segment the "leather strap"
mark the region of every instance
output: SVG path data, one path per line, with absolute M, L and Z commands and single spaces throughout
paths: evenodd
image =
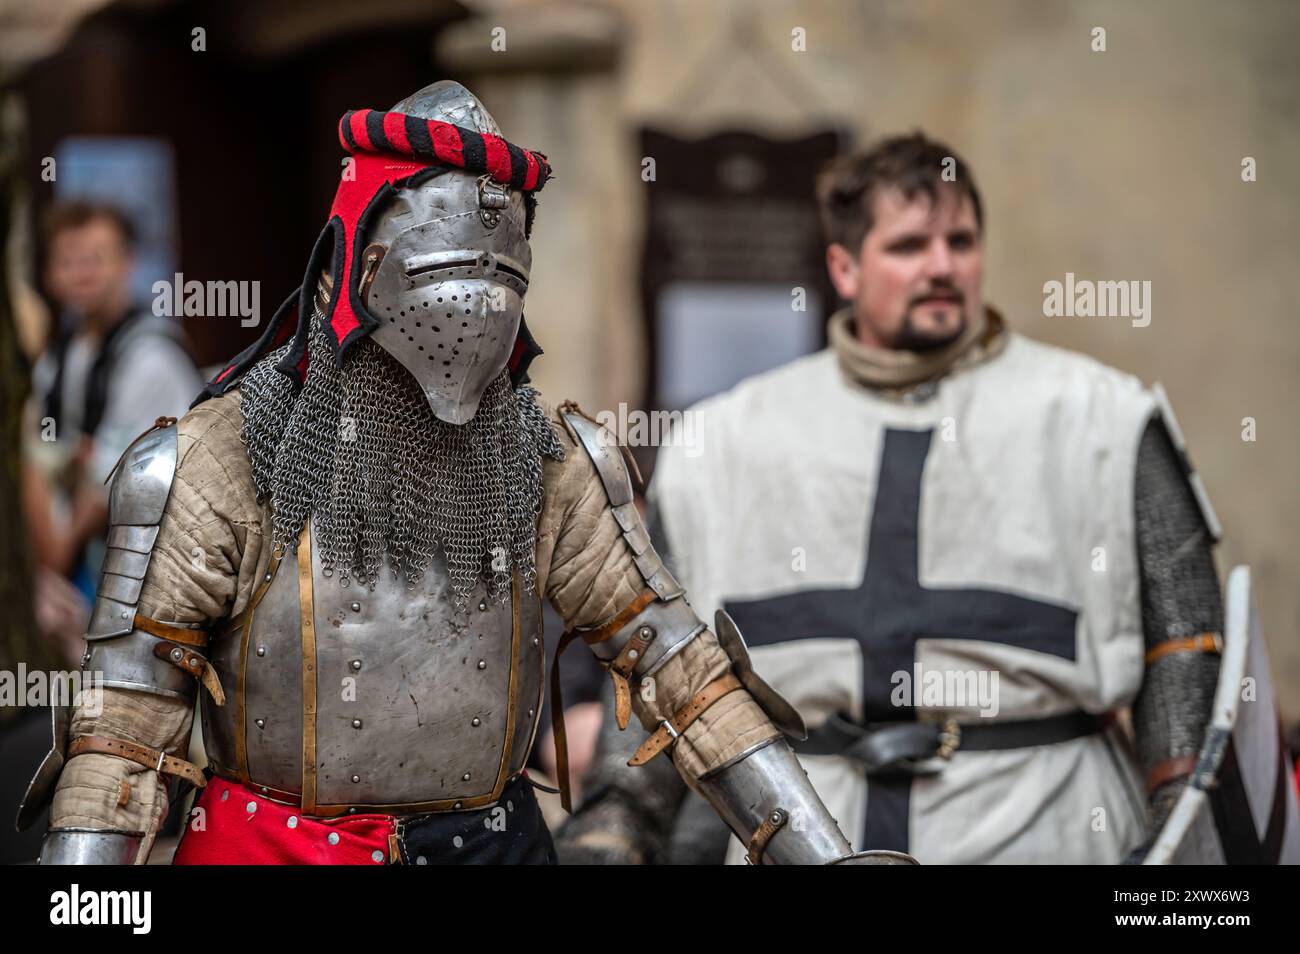
M 191 646 L 205 647 L 211 638 L 207 630 L 188 628 L 160 622 L 137 613 L 134 618 L 134 624 L 135 628 L 161 639 L 169 640 Z
M 610 638 L 658 597 L 652 589 L 647 588 L 626 607 L 607 622 L 591 630 L 568 630 L 562 635 L 553 658 L 550 677 L 551 719 L 556 759 L 556 771 L 562 806 L 566 813 L 572 813 L 571 788 L 568 763 L 567 740 L 559 665 L 562 654 L 573 641 L 580 636 L 591 646 Z M 630 713 L 630 691 L 627 697 L 627 705 Z M 625 717 L 620 724 L 620 728 L 627 726 Z M 616 701 L 618 684 L 616 680 Z
M 935 758 L 950 759 L 957 751 L 993 751 L 1056 744 L 1096 733 L 1105 729 L 1106 717 L 1076 711 L 1038 719 L 958 724 L 952 719 L 940 723 L 919 721 L 857 725 L 840 713 L 833 714 L 803 740 L 791 740 L 792 747 L 799 755 L 838 755 L 856 761 L 870 776 L 936 774 L 943 766 L 929 762 Z
M 225 696 L 216 673 L 206 658 L 197 652 L 161 639 L 153 648 L 153 655 L 171 664 L 192 676 L 206 688 L 218 706 L 225 706 Z
M 1170 759 L 1158 763 L 1148 774 L 1146 782 L 1146 788 L 1148 796 L 1153 793 L 1164 784 L 1191 775 L 1194 771 L 1198 762 L 1198 755 L 1189 755 Z
M 616 720 L 620 731 L 626 729 L 631 715 L 631 690 L 630 681 L 636 666 L 641 659 L 646 649 L 656 636 L 656 629 L 644 626 L 638 628 L 619 653 L 607 666 L 615 688 L 615 710 Z
M 185 760 L 167 755 L 162 751 L 122 740 L 96 736 L 79 736 L 70 743 L 67 755 L 69 759 L 82 754 L 100 754 L 111 755 L 131 761 L 164 774 L 173 775 L 184 779 L 199 788 L 206 786 L 206 779 L 197 766 Z
M 1217 633 L 1206 632 L 1196 636 L 1166 641 L 1148 650 L 1145 656 L 1145 662 L 1148 666 L 1161 657 L 1176 652 L 1197 652 L 1218 654 L 1222 653 L 1222 636 Z
M 578 631 L 588 645 L 596 645 L 610 638 L 644 610 L 647 606 L 658 598 L 657 594 L 652 589 L 646 588 L 625 608 L 605 623 L 591 630 L 582 630 Z
M 763 822 L 750 838 L 746 858 L 747 863 L 753 865 L 761 864 L 763 856 L 773 836 L 786 825 L 789 819 L 789 815 L 784 809 L 776 808 L 766 816 Z
M 712 705 L 723 696 L 744 687 L 731 671 L 706 686 L 669 720 L 664 723 L 641 744 L 627 764 L 631 766 L 643 765 L 665 749 Z
M 563 634 L 558 644 L 552 663 L 550 679 L 551 703 L 551 718 L 556 758 L 556 771 L 562 806 L 566 813 L 572 814 L 571 792 L 568 763 L 567 741 L 559 666 L 560 658 L 565 650 L 579 634 L 572 629 Z

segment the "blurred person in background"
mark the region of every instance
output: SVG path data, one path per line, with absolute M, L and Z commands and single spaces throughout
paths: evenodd
M 26 483 L 26 503 L 36 562 L 71 578 L 88 598 L 93 596 L 107 518 L 106 478 L 128 444 L 160 416 L 180 417 L 204 385 L 188 353 L 180 324 L 133 300 L 131 289 L 136 231 L 130 220 L 115 207 L 79 200 L 55 204 L 44 220 L 45 283 L 49 296 L 64 313 L 64 320 L 33 372 L 33 424 L 28 428 L 29 474 Z
M 1088 357 L 1025 339 L 983 302 L 984 212 L 971 170 L 949 147 L 917 132 L 833 163 L 818 183 L 830 278 L 847 305 L 828 321 L 829 348 L 745 381 L 700 405 L 695 454 L 674 438 L 661 447 L 650 492 L 652 539 L 706 617 L 716 607 L 730 614 L 752 648 L 755 667 L 807 720 L 810 738 L 793 744 L 815 787 L 852 842 L 912 853 L 923 863 L 1111 863 L 1142 860 L 1196 769 L 1216 690 L 1225 617 L 1212 549 L 1219 527 L 1191 468 L 1162 392 Z M 556 842 L 562 860 L 673 859 L 674 830 L 701 816 L 667 801 L 664 785 L 636 784 L 611 747 L 633 745 L 603 731 L 585 804 Z M 1234 844 L 1220 831 L 1227 859 L 1277 862 L 1288 820 L 1283 798 L 1276 841 L 1238 825 Z M 1251 818 L 1239 785 L 1230 817 Z

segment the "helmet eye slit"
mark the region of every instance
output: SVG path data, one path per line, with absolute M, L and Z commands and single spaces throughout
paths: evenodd
M 480 269 L 480 261 L 476 259 L 467 259 L 449 262 L 443 262 L 407 269 L 406 274 L 407 279 L 422 275 L 462 268 L 469 270 Z

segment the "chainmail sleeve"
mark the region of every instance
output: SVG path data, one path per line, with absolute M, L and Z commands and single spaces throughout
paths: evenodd
M 1136 532 L 1146 656 L 1145 676 L 1133 709 L 1138 754 L 1147 785 L 1152 824 L 1146 841 L 1129 859 L 1141 860 L 1186 784 L 1211 714 L 1220 661 L 1217 652 L 1205 650 L 1219 643 L 1224 625 L 1221 595 L 1212 549 L 1213 540 L 1189 484 L 1182 460 L 1161 420 L 1150 421 L 1139 446 L 1135 487 Z

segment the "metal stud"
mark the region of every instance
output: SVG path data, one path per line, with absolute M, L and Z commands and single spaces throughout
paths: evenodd
M 200 666 L 200 661 L 198 657 L 191 657 L 188 664 L 191 668 L 196 669 Z
M 263 795 L 269 795 L 269 790 L 267 786 L 260 786 L 260 790 Z
M 371 856 L 373 861 L 377 863 L 382 863 L 385 859 L 384 853 L 380 850 L 373 851 Z
M 360 659 L 356 660 L 351 660 L 351 667 L 354 671 L 358 671 L 362 668 L 362 663 Z
M 530 708 L 528 711 L 528 717 L 531 718 L 535 715 L 534 714 L 535 710 Z
M 287 820 L 287 828 L 293 829 L 297 827 L 298 823 L 298 817 L 295 815 L 291 815 Z
M 464 781 L 469 781 L 471 777 L 471 773 L 467 772 L 463 774 L 462 779 Z
M 266 573 L 263 578 L 264 582 L 270 582 L 273 576 L 269 573 Z
M 351 781 L 354 783 L 360 783 L 360 776 L 355 774 L 351 776 Z
M 458 801 L 454 803 L 453 808 L 455 810 L 461 810 L 463 802 Z
M 340 838 L 339 834 L 336 832 L 331 832 L 328 836 L 327 840 L 330 845 L 335 845 L 339 844 Z
M 532 642 L 533 646 L 536 647 L 540 645 L 540 641 L 538 637 L 533 637 Z
M 256 812 L 257 808 L 257 803 L 254 801 L 249 801 L 246 805 L 246 811 L 251 814 Z
M 179 661 L 184 657 L 184 652 L 178 647 L 171 649 L 170 658 L 174 661 Z
M 481 659 L 478 661 L 477 668 L 481 670 L 486 669 L 487 664 L 485 660 Z
M 638 631 L 638 636 L 644 640 L 647 640 L 651 638 L 655 635 L 655 630 L 649 626 L 642 626 Z
M 453 843 L 454 847 L 458 848 L 462 847 L 463 843 L 463 839 L 460 835 L 456 835 L 453 839 Z
M 265 720 L 262 718 L 255 719 L 255 723 L 259 729 L 264 728 L 265 724 Z
M 481 611 L 486 611 L 488 607 L 485 599 L 481 599 L 478 605 L 478 609 Z
M 256 650 L 256 656 L 261 657 L 265 656 L 266 648 L 264 645 L 259 645 Z
M 363 722 L 360 718 L 352 719 L 352 727 L 356 729 L 362 728 Z
M 478 717 L 474 717 L 471 722 L 471 726 L 477 727 L 481 724 L 481 720 Z
M 353 612 L 360 612 L 361 608 L 361 604 L 358 602 L 353 602 L 350 607 Z
M 634 660 L 639 658 L 639 652 L 635 649 L 630 649 L 628 653 L 629 660 Z

